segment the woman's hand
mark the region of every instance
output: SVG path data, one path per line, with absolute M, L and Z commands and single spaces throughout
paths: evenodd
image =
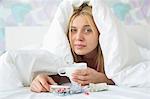
M 30 86 L 31 91 L 38 92 L 46 92 L 50 90 L 49 88 L 49 84 L 56 84 L 54 80 L 52 78 L 45 74 L 39 74 L 32 82 Z
M 98 72 L 95 70 L 91 68 L 86 68 L 88 69 L 81 69 L 74 72 L 72 76 L 73 76 L 73 81 L 74 81 L 82 85 L 86 85 L 90 83 L 106 83 L 111 84 L 112 83 L 113 85 L 113 82 L 112 82 L 108 79 L 104 73 Z

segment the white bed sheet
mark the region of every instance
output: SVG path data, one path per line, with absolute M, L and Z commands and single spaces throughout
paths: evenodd
M 27 87 L 23 88 L 19 88 L 15 90 L 7 92 L 0 92 L 0 99 L 65 99 L 63 98 L 68 99 L 150 99 L 150 88 L 129 88 L 114 86 L 109 86 L 109 90 L 107 91 L 95 92 L 88 94 L 90 95 L 83 94 L 85 93 L 71 95 L 65 96 L 59 96 L 52 93 L 48 93 L 42 92 L 44 93 L 39 93 L 31 92 L 29 88 Z

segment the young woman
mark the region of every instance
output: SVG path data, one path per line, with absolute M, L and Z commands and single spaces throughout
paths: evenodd
M 82 85 L 86 85 L 90 83 L 101 83 L 114 84 L 114 82 L 110 79 L 107 78 L 104 71 L 104 62 L 102 52 L 100 47 L 99 40 L 100 33 L 97 28 L 94 22 L 92 15 L 92 7 L 91 7 L 86 4 L 82 4 L 79 8 L 75 8 L 74 11 L 74 12 L 70 19 L 68 26 L 68 34 L 67 34 L 72 52 L 72 54 L 74 58 L 74 62 L 78 63 L 81 62 L 86 62 L 88 66 L 88 68 L 83 70 L 78 70 L 72 75 L 74 81 Z M 31 90 L 36 92 L 49 91 L 49 84 L 55 84 L 55 82 L 52 78 L 45 74 L 39 74 L 33 81 L 31 84 Z

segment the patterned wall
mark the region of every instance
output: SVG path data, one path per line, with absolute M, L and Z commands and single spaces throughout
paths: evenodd
M 122 21 L 129 25 L 140 24 L 150 24 L 150 0 L 106 0 L 108 1 L 110 6 L 112 7 L 113 11 L 118 18 Z
M 29 26 L 42 26 L 49 25 L 53 17 L 58 5 L 62 0 L 0 0 L 0 53 L 5 50 L 4 39 L 4 27 L 7 26 L 16 26 L 20 25 Z M 130 25 L 139 24 L 150 24 L 150 0 L 107 0 L 109 5 L 112 9 L 115 14 L 118 18 L 118 19 L 126 24 Z
M 61 0 L 0 0 L 0 55 L 5 49 L 5 35 L 4 30 L 5 26 L 38 26 L 42 26 L 49 25 L 53 17 L 58 5 L 59 4 Z

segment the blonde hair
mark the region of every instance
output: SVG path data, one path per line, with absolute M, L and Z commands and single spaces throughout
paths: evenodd
M 69 40 L 69 33 L 71 30 L 71 25 L 73 21 L 77 16 L 81 15 L 85 16 L 85 17 L 89 23 L 92 27 L 91 27 L 93 31 L 93 24 L 91 23 L 94 23 L 94 25 L 96 28 L 98 32 L 98 30 L 96 26 L 92 15 L 92 7 L 87 5 L 88 4 L 83 3 L 85 4 L 83 4 L 78 8 L 74 8 L 74 10 L 73 14 L 70 19 L 69 21 L 68 28 L 68 32 L 67 35 Z M 102 53 L 99 42 L 98 41 L 97 52 L 98 50 L 97 54 L 98 53 L 96 57 L 96 62 L 93 64 L 97 65 L 97 71 L 105 72 L 104 71 L 104 62 Z M 73 50 L 71 50 L 73 55 L 74 61 L 78 63 L 79 61 L 80 63 L 81 57 L 76 54 Z

